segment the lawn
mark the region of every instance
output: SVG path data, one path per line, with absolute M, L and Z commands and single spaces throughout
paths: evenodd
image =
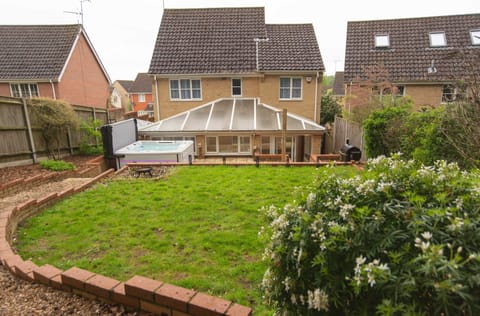
M 19 229 L 16 246 L 22 258 L 30 258 L 38 264 L 50 263 L 64 270 L 75 266 L 124 281 L 135 275 L 140 275 L 219 296 L 254 308 L 256 315 L 271 314 L 268 308 L 260 303 L 262 294 L 259 288 L 265 268 L 261 258 L 265 244 L 257 237 L 261 227 L 267 225 L 266 219 L 259 210 L 262 206 L 274 205 L 281 206 L 292 201 L 298 188 L 311 184 L 317 173 L 316 169 L 311 167 L 241 167 L 216 166 L 212 167 L 175 167 L 165 179 L 114 180 L 106 182 L 61 202 L 39 215 L 28 220 Z M 333 172 L 352 173 L 353 169 L 335 168 Z

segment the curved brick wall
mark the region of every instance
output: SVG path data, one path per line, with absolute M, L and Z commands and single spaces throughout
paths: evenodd
M 46 207 L 68 196 L 86 189 L 100 180 L 113 174 L 115 170 L 111 169 L 98 175 L 83 185 L 58 193 L 53 193 L 40 199 L 27 201 L 8 210 L 1 210 L 0 215 L 0 263 L 7 267 L 12 274 L 31 282 L 37 282 L 57 289 L 74 293 L 90 299 L 122 304 L 133 309 L 141 310 L 163 316 L 214 316 L 218 315 L 245 316 L 252 315 L 252 309 L 223 299 L 140 276 L 135 276 L 124 283 L 108 277 L 75 267 L 64 271 L 47 264 L 39 267 L 30 260 L 25 261 L 18 255 L 13 252 L 10 243 L 19 223 L 25 219 L 36 214 Z M 51 180 L 50 176 L 14 181 L 0 187 L 1 197 L 22 190 L 26 187 L 38 185 Z M 84 177 L 91 173 L 98 174 L 101 165 L 91 167 L 80 175 Z M 73 177 L 71 174 L 64 173 L 56 176 L 64 178 Z

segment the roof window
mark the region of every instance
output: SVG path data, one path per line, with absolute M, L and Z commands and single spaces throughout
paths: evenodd
M 442 47 L 447 46 L 446 37 L 445 32 L 431 32 L 430 34 L 429 32 L 430 43 L 430 47 Z
M 478 30 L 474 30 L 470 31 L 472 45 L 480 45 L 480 29 L 476 29 Z
M 375 47 L 378 48 L 389 48 L 390 46 L 389 34 L 378 34 L 376 35 L 375 36 Z

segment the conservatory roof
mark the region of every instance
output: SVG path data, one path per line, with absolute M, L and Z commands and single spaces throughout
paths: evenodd
M 139 129 L 139 132 L 161 132 L 170 133 L 174 132 L 183 133 L 208 132 L 238 132 L 261 131 L 282 131 L 282 111 L 276 108 L 259 102 L 254 98 L 227 98 L 214 101 L 149 125 Z M 324 127 L 310 120 L 291 113 L 287 113 L 287 132 L 294 132 L 321 133 L 326 130 Z

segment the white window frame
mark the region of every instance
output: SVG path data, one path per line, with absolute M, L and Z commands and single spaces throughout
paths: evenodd
M 145 102 L 146 98 L 145 99 L 145 94 L 143 93 L 139 93 L 138 96 L 138 102 Z
M 454 85 L 450 84 L 446 84 L 442 86 L 442 96 L 441 103 L 443 104 L 450 103 L 464 99 L 466 97 L 467 93 L 465 89 L 462 89 Z M 450 89 L 451 93 L 445 93 L 445 89 Z
M 303 96 L 303 82 L 302 77 L 280 77 L 279 82 L 279 99 L 282 100 L 302 100 Z M 282 87 L 282 80 L 289 80 L 289 86 L 287 87 Z M 293 91 L 299 89 L 300 91 L 300 96 L 296 97 L 293 96 Z M 286 97 L 282 97 L 282 90 L 287 91 L 288 88 L 288 96 Z M 294 87 L 293 82 L 294 84 L 294 80 L 298 82 L 300 82 L 300 87 Z
M 27 98 L 38 97 L 40 96 L 38 85 L 37 83 L 10 83 L 10 88 L 11 96 L 14 97 L 23 97 Z M 22 89 L 22 85 L 26 85 L 28 89 L 28 93 L 24 94 L 22 90 L 26 90 L 27 89 Z M 31 94 L 33 93 L 31 92 L 37 92 L 35 93 Z M 17 94 L 14 90 L 16 90 Z M 16 89 L 13 88 L 16 87 Z
M 470 31 L 471 42 L 473 46 L 479 46 L 480 44 L 480 29 L 475 29 Z
M 216 136 L 207 136 L 206 139 L 206 154 L 217 154 L 221 155 L 236 154 L 251 154 L 252 150 L 252 140 L 250 136 L 246 135 L 220 135 Z M 236 140 L 237 150 L 235 151 L 220 151 L 220 137 L 235 137 L 238 139 Z M 241 151 L 243 143 L 242 142 L 242 138 L 248 138 L 248 150 L 245 151 Z M 209 139 L 215 139 L 215 146 L 214 150 L 211 150 L 208 145 Z
M 429 33 L 429 37 L 430 47 L 445 47 L 447 46 L 447 42 L 446 35 L 444 31 L 440 31 L 436 32 L 431 32 Z
M 241 97 L 243 93 L 242 84 L 242 79 L 240 78 L 232 78 L 231 81 L 231 93 L 232 97 Z M 238 94 L 236 94 L 234 93 L 235 89 L 240 89 L 240 93 Z M 237 80 L 239 81 L 239 85 L 234 85 L 234 81 Z
M 201 79 L 180 78 L 176 79 L 169 79 L 169 90 L 170 100 L 175 101 L 193 101 L 202 100 L 202 84 Z M 175 98 L 172 94 L 173 89 L 172 88 L 172 82 L 177 82 L 177 87 L 179 87 L 174 90 L 179 94 Z M 182 83 L 189 82 L 189 88 L 182 88 Z M 199 89 L 193 87 L 193 82 L 198 82 Z M 199 97 L 193 97 L 195 91 L 199 91 Z M 184 97 L 182 92 L 188 92 L 190 97 Z
M 375 47 L 378 48 L 389 48 L 390 46 L 390 38 L 389 34 L 376 34 L 374 39 Z

